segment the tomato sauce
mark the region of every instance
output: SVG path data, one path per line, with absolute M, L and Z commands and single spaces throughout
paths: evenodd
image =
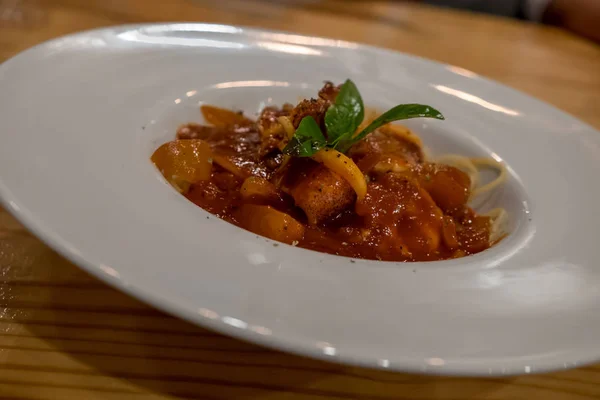
M 367 178 L 367 195 L 357 202 L 355 193 L 345 180 L 309 158 L 287 160 L 273 144 L 276 137 L 269 133 L 270 147 L 265 151 L 264 131 L 258 123 L 244 119 L 237 114 L 234 124 L 216 123 L 212 126 L 189 124 L 178 128 L 178 140 L 200 140 L 209 144 L 212 151 L 210 178 L 191 184 L 184 194 L 190 201 L 226 221 L 259 234 L 303 248 L 347 257 L 391 261 L 426 261 L 450 259 L 480 252 L 490 246 L 490 221 L 488 217 L 479 216 L 467 206 L 471 181 L 466 174 L 454 167 L 425 162 L 419 142 L 381 129 L 356 145 L 347 153 Z M 285 111 L 269 108 L 269 116 L 285 115 Z M 212 113 L 223 120 L 223 114 Z

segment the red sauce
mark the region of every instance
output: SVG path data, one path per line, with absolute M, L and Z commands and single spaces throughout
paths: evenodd
M 394 261 L 424 261 L 454 258 L 480 252 L 490 246 L 490 220 L 486 217 L 478 216 L 467 205 L 470 181 L 466 174 L 452 167 L 424 162 L 420 146 L 412 142 L 380 132 L 374 133 L 348 153 L 369 179 L 366 198 L 358 203 L 353 191 L 346 181 L 310 159 L 295 159 L 282 167 L 283 156 L 277 149 L 266 154 L 259 125 L 246 123 L 217 128 L 192 125 L 180 128 L 179 137 L 184 139 L 197 138 L 208 142 L 212 148 L 214 160 L 210 179 L 192 184 L 185 196 L 194 203 L 223 220 L 261 234 L 268 230 L 266 235 L 307 249 L 355 258 Z M 248 213 L 256 213 L 257 207 L 246 207 L 251 204 L 265 206 L 283 213 L 287 219 L 278 226 L 277 218 L 263 226 L 260 218 Z M 246 195 L 244 183 L 250 177 L 258 177 L 254 180 L 262 185 L 258 195 Z M 307 212 L 313 206 L 336 210 L 324 218 L 321 212 L 311 224 Z M 307 185 L 305 179 L 314 179 Z

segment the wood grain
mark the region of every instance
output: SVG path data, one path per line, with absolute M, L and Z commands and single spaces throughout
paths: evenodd
M 27 232 L 11 215 L 0 209 L 0 398 L 11 399 L 226 399 L 237 398 L 286 399 L 434 399 L 445 400 L 472 399 L 600 399 L 600 364 L 557 373 L 504 379 L 441 378 L 392 373 L 339 366 L 272 351 L 211 332 L 166 315 L 103 284 L 66 261 Z M 0 0 L 0 62 L 41 41 L 80 30 L 125 23 L 164 21 L 206 21 L 264 27 L 362 42 L 404 51 L 468 69 L 534 95 L 600 128 L 598 101 L 600 94 L 600 47 L 559 30 L 497 18 L 435 9 L 402 2 L 362 1 L 236 0 L 158 1 L 130 0 L 48 1 Z

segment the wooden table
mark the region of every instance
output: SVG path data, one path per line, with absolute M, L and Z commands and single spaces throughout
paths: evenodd
M 32 236 L 9 214 L 0 209 L 0 398 L 33 399 L 227 398 L 294 399 L 585 399 L 600 398 L 600 364 L 552 374 L 502 379 L 441 378 L 389 373 L 334 365 L 268 350 L 199 328 L 164 314 L 108 286 L 78 269 Z M 362 42 L 391 48 L 463 67 L 534 95 L 600 128 L 600 47 L 557 30 L 511 21 L 396 2 L 357 1 L 243 0 L 172 0 L 168 1 L 128 0 L 46 1 L 0 0 L 0 61 L 42 41 L 71 32 L 115 24 L 158 21 L 205 21 L 273 28 Z

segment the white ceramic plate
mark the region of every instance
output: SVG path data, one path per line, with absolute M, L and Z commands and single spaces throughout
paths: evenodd
M 600 133 L 556 109 L 462 69 L 380 49 L 334 40 L 218 25 L 180 24 L 115 27 L 72 35 L 37 46 L 0 66 L 0 194 L 5 206 L 31 230 L 66 257 L 102 279 L 166 311 L 233 336 L 288 351 L 329 360 L 397 370 L 434 373 L 492 375 L 526 373 L 570 367 L 600 359 L 600 269 L 597 262 L 600 227 L 598 174 L 600 170 Z M 173 138 L 177 124 L 200 120 L 198 105 L 203 102 L 255 112 L 264 106 L 313 95 L 325 79 L 341 82 L 345 77 L 356 81 L 368 105 L 382 108 L 405 102 L 427 103 L 443 111 L 447 121 L 410 121 L 432 151 L 487 155 L 504 160 L 511 170 L 508 184 L 491 202 L 505 207 L 511 215 L 511 234 L 496 247 L 477 255 L 451 261 L 424 263 L 386 263 L 337 257 L 274 243 L 209 215 L 167 186 L 148 158 L 158 145 Z

